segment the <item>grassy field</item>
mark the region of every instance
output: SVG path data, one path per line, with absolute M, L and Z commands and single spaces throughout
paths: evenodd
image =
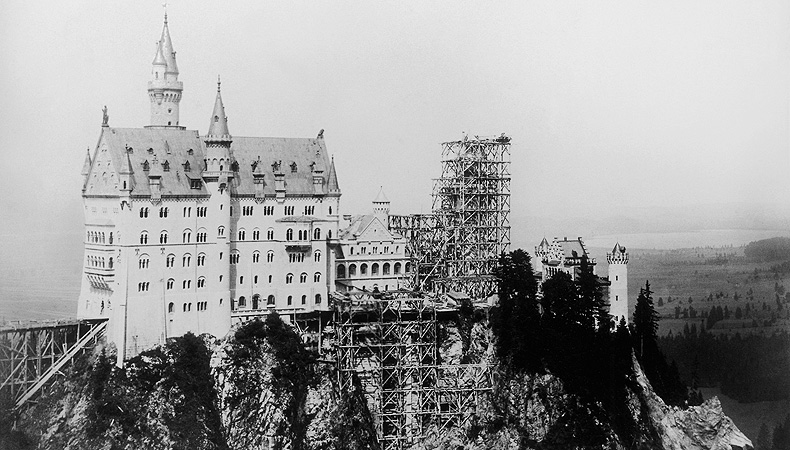
M 649 280 L 653 294 L 654 305 L 661 318 L 659 331 L 661 335 L 681 333 L 686 325 L 702 326 L 712 306 L 726 308 L 729 319 L 721 321 L 710 330 L 713 334 L 730 333 L 771 333 L 775 330 L 790 330 L 790 303 L 786 286 L 790 291 L 790 261 L 783 270 L 774 270 L 785 261 L 763 262 L 753 262 L 744 257 L 744 247 L 706 247 L 700 248 L 665 250 L 651 250 L 629 249 L 630 259 L 628 266 L 629 297 L 632 311 L 640 289 Z M 605 266 L 599 272 L 605 272 Z

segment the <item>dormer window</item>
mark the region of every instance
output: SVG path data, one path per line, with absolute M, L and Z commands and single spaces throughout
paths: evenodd
M 166 160 L 162 165 L 163 169 L 163 171 L 168 172 L 170 171 L 170 168 L 169 161 Z
M 187 161 L 183 164 L 184 170 L 185 172 L 189 172 L 190 170 L 190 165 L 189 161 Z
M 294 162 L 292 162 L 290 166 L 292 174 L 293 173 L 297 173 L 297 164 Z
M 193 149 L 189 148 L 191 149 L 187 149 L 189 150 L 187 151 L 188 155 L 193 155 L 194 152 Z
M 200 189 L 202 185 L 201 184 L 201 180 L 199 179 L 191 179 L 190 181 L 190 185 L 191 189 Z
M 148 161 L 146 159 L 142 164 L 144 172 L 145 171 L 149 171 L 150 169 L 150 165 Z
M 153 148 L 149 148 L 147 151 L 149 154 L 153 154 L 154 152 Z

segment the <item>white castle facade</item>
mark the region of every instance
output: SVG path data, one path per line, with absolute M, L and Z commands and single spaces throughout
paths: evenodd
M 219 84 L 207 134 L 185 129 L 179 122 L 179 106 L 183 91 L 166 17 L 152 66 L 152 78 L 148 85 L 151 112 L 149 125 L 142 128 L 117 128 L 109 126 L 106 110 L 98 143 L 85 159 L 83 194 L 86 233 L 84 267 L 78 312 L 80 318 L 108 317 L 108 339 L 117 346 L 119 361 L 188 331 L 223 336 L 233 324 L 275 310 L 284 315 L 328 311 L 328 293 L 334 290 L 334 255 L 339 247 L 340 195 L 335 167 L 321 133 L 315 138 L 283 138 L 239 137 L 230 135 Z

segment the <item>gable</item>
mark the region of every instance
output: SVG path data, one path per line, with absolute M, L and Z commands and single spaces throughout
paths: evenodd
M 373 241 L 390 241 L 394 240 L 393 236 L 378 218 L 374 216 L 368 216 L 372 218 L 367 225 L 358 236 L 356 240 Z
M 92 159 L 93 160 L 85 182 L 85 195 L 119 195 L 119 179 L 117 167 L 114 162 L 103 133 Z

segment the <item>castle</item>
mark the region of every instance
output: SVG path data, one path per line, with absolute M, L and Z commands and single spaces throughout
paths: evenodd
M 578 277 L 582 269 L 583 258 L 595 275 L 597 261 L 590 256 L 581 237 L 573 239 L 555 237 L 550 244 L 545 237 L 539 245 L 535 247 L 535 270 L 542 283 L 556 274 L 562 272 L 566 273 L 575 281 Z M 628 254 L 625 247 L 621 246 L 618 241 L 611 252 L 607 253 L 607 260 L 609 273 L 608 278 L 599 278 L 599 283 L 607 288 L 610 314 L 617 322 L 622 318 L 629 322 L 629 309 L 627 295 L 627 272 Z
M 142 128 L 111 128 L 106 110 L 97 146 L 85 157 L 83 195 L 86 234 L 84 267 L 78 310 L 79 318 L 108 317 L 108 340 L 117 345 L 119 361 L 188 331 L 223 336 L 233 324 L 276 310 L 285 316 L 328 311 L 328 293 L 335 290 L 334 259 L 341 246 L 338 239 L 341 222 L 339 185 L 336 170 L 321 133 L 315 138 L 240 137 L 231 135 L 218 80 L 214 107 L 206 135 L 184 128 L 178 119 L 183 90 L 166 16 L 152 64 L 152 77 L 148 84 L 151 124 Z

